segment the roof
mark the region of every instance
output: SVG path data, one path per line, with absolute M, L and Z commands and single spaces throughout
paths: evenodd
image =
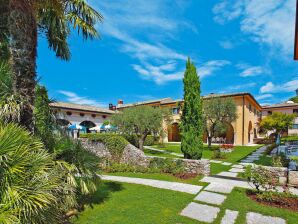
M 135 106 L 142 105 L 150 104 L 155 103 L 162 103 L 160 104 L 165 103 L 170 101 L 174 101 L 170 98 L 163 98 L 161 99 L 157 99 L 145 101 L 139 102 L 128 104 L 123 104 L 117 105 L 117 108 L 123 108 Z
M 114 114 L 115 112 L 111 110 L 103 108 L 92 106 L 86 105 L 82 105 L 70 103 L 60 102 L 53 102 L 55 103 L 50 103 L 50 106 L 54 108 L 65 109 L 76 110 L 89 112 L 98 113 Z
M 174 100 L 170 98 L 161 98 L 163 99 L 147 100 L 149 101 L 137 102 L 135 103 L 118 105 L 117 108 L 123 108 L 130 107 L 134 106 L 143 105 L 154 103 L 159 103 L 162 105 L 176 103 L 182 102 L 185 100 L 181 99 Z M 247 95 L 251 97 L 256 104 L 261 108 L 263 107 L 257 102 L 257 101 L 252 94 L 251 94 L 247 92 L 240 92 L 236 93 L 232 93 L 214 94 L 209 94 L 202 97 L 203 99 L 207 99 L 215 97 L 225 97 L 242 96 Z
M 287 102 L 283 103 L 276 104 L 264 106 L 263 105 L 263 109 L 280 108 L 284 108 L 293 107 L 298 107 L 298 103 L 285 103 Z
M 214 94 L 214 93 L 203 96 L 203 99 L 206 99 L 216 97 L 227 97 L 242 96 L 246 95 L 250 96 L 257 105 L 261 108 L 262 108 L 262 107 L 254 97 L 251 93 L 247 92 L 236 92 L 234 93 L 228 93 Z

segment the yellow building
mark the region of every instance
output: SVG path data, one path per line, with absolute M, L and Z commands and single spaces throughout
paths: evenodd
M 253 140 L 258 138 L 258 133 L 259 129 L 258 125 L 260 121 L 262 108 L 252 95 L 249 93 L 244 92 L 242 93 L 220 94 L 211 94 L 203 97 L 203 99 L 207 99 L 212 97 L 216 97 L 225 98 L 229 97 L 233 99 L 236 105 L 237 109 L 237 117 L 236 121 L 229 125 L 225 134 L 221 137 L 228 143 L 239 145 L 244 145 L 251 144 L 255 141 Z M 141 102 L 130 104 L 123 104 L 122 100 L 118 101 L 117 109 L 120 110 L 130 107 L 144 105 L 156 107 L 169 108 L 172 112 L 172 123 L 167 127 L 165 127 L 165 132 L 168 134 L 164 140 L 166 142 L 178 142 L 181 140 L 179 130 L 179 125 L 181 117 L 181 112 L 180 108 L 183 103 L 183 100 L 174 100 L 170 98 L 162 98 L 164 99 L 159 99 Z M 204 139 L 206 142 L 206 135 Z

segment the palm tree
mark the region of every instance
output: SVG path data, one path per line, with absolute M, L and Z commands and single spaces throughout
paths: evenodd
M 98 36 L 95 26 L 97 21 L 102 21 L 103 17 L 83 0 L 1 0 L 0 12 L 1 30 L 0 41 L 2 42 L 5 38 L 9 37 L 9 44 L 10 56 L 13 84 L 13 92 L 21 98 L 24 104 L 21 111 L 20 124 L 26 127 L 30 130 L 33 130 L 33 114 L 34 94 L 36 82 L 36 62 L 37 42 L 38 34 L 42 34 L 46 36 L 50 47 L 56 54 L 56 56 L 64 60 L 70 60 L 70 52 L 68 46 L 67 39 L 71 31 L 75 30 L 82 35 L 84 39 L 91 39 Z

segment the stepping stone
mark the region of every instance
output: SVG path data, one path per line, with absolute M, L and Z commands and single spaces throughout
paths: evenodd
M 242 168 L 231 168 L 229 171 L 229 172 L 240 173 L 244 172 L 244 169 Z
M 222 176 L 229 177 L 237 177 L 238 174 L 234 172 L 221 172 L 216 175 Z
M 185 208 L 184 208 L 180 214 L 183 216 L 197 220 L 201 222 L 212 223 L 216 218 L 220 210 L 219 208 L 207 205 L 200 204 L 192 202 Z
M 228 166 L 233 164 L 231 163 L 227 162 L 223 162 L 222 165 L 227 165 Z
M 240 168 L 240 169 L 244 167 L 245 166 L 241 165 L 236 164 L 231 167 L 233 168 Z
M 247 181 L 237 180 L 232 180 L 224 178 L 216 177 L 206 176 L 201 179 L 201 182 L 204 182 L 218 184 L 222 184 L 227 185 L 233 187 L 239 187 L 248 189 L 252 189 L 252 187 Z
M 221 221 L 221 224 L 234 224 L 237 218 L 239 212 L 238 211 L 234 211 L 230 210 L 227 209 L 225 212 L 225 214 Z
M 213 193 L 205 191 L 200 192 L 197 196 L 196 196 L 194 200 L 200 201 L 211 204 L 220 205 L 223 203 L 226 198 L 226 196 L 221 194 Z
M 210 160 L 211 163 L 222 163 L 222 161 L 214 160 Z
M 283 219 L 278 217 L 266 216 L 263 215 L 258 213 L 250 212 L 246 214 L 246 220 L 247 224 L 286 224 L 286 221 Z
M 220 193 L 224 193 L 226 194 L 231 193 L 232 189 L 233 191 L 233 186 L 230 186 L 226 184 L 215 183 L 210 183 L 206 188 L 205 186 L 204 190 L 214 192 Z

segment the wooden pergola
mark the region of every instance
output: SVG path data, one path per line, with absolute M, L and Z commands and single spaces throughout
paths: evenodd
M 298 0 L 297 0 L 296 5 L 296 21 L 295 30 L 295 34 L 294 49 L 294 60 L 298 60 Z

